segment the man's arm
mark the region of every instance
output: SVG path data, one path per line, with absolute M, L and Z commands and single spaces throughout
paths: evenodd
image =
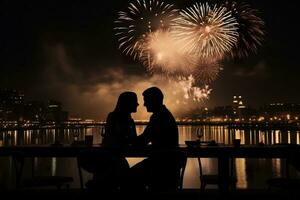
M 146 127 L 144 131 L 141 135 L 137 136 L 135 141 L 134 144 L 134 145 L 141 146 L 146 146 L 151 140 L 151 130 L 152 130 L 151 126 L 152 128 L 151 123 L 151 119 L 149 123 Z

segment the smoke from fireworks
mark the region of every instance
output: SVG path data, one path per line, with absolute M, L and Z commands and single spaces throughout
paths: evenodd
M 238 28 L 239 35 L 238 42 L 234 45 L 233 49 L 229 53 L 232 58 L 236 57 L 238 58 L 247 57 L 251 53 L 256 53 L 259 46 L 261 46 L 265 33 L 263 20 L 258 16 L 258 10 L 251 8 L 249 4 L 243 3 L 236 3 L 235 1 L 227 2 L 223 5 L 227 8 L 227 10 L 232 12 L 232 14 L 236 19 L 238 23 Z
M 197 3 L 193 5 L 193 6 L 183 10 L 180 13 L 180 17 L 176 18 L 172 24 L 171 30 L 174 35 L 178 40 L 182 40 L 185 45 L 182 48 L 190 54 L 195 54 L 203 58 L 217 58 L 215 57 L 222 58 L 225 53 L 230 51 L 237 41 L 238 36 L 237 27 L 237 23 L 235 19 L 231 14 L 231 11 L 227 11 L 227 9 L 223 7 L 217 7 L 215 4 L 212 8 L 208 3 L 205 4 Z
M 148 66 L 149 70 L 154 73 L 157 72 L 162 72 L 167 75 L 186 74 L 190 74 L 196 65 L 196 58 L 179 50 L 181 45 L 177 42 L 175 42 L 169 31 L 164 31 L 158 30 L 158 31 L 150 33 L 147 38 L 147 45 L 145 45 L 146 50 L 144 50 L 149 52 L 141 58 L 146 66 Z
M 157 0 L 148 0 L 150 1 L 142 0 L 136 0 L 128 5 L 127 11 L 120 11 L 118 14 L 118 19 L 119 20 L 115 21 L 116 25 L 115 30 L 117 31 L 116 35 L 118 38 L 119 44 L 119 48 L 126 54 L 131 56 L 135 59 L 140 58 L 143 54 L 144 47 L 146 38 L 148 34 L 159 29 L 167 29 L 170 21 L 176 16 L 177 11 L 173 5 L 164 3 Z

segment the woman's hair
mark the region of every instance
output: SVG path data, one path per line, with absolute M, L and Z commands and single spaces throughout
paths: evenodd
M 121 93 L 119 97 L 114 111 L 123 112 L 127 112 L 130 106 L 131 104 L 132 106 L 132 102 L 136 102 L 137 101 L 137 97 L 136 93 L 128 91 Z

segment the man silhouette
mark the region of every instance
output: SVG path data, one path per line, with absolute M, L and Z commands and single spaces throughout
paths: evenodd
M 176 189 L 178 185 L 179 170 L 180 166 L 176 163 L 182 163 L 179 159 L 178 153 L 173 151 L 178 145 L 178 128 L 175 120 L 173 116 L 163 103 L 163 99 L 164 97 L 162 91 L 156 87 L 152 87 L 147 89 L 143 92 L 144 104 L 148 112 L 152 112 L 149 122 L 143 133 L 137 137 L 136 145 L 143 146 L 150 144 L 157 151 L 145 159 L 131 168 L 131 179 L 134 189 L 142 191 L 148 188 L 152 190 L 163 190 Z
M 155 87 L 150 87 L 143 92 L 144 101 L 144 105 L 148 111 L 153 113 L 148 124 L 143 133 L 137 139 L 137 145 L 146 145 L 151 142 L 152 146 L 157 148 L 174 147 L 178 146 L 178 128 L 175 120 L 173 116 L 163 103 L 163 99 L 164 97 L 162 92 L 159 88 Z

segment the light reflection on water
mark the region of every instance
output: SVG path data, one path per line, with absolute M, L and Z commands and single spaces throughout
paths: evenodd
M 65 130 L 56 129 L 13 131 L 0 132 L 0 145 L 13 145 L 36 144 L 50 144 L 58 141 L 66 144 L 70 144 L 76 140 L 84 140 L 85 135 L 93 135 L 93 144 L 101 143 L 101 139 L 102 126 L 90 128 L 85 128 L 63 129 Z M 299 144 L 300 138 L 299 131 L 261 130 L 239 130 L 229 129 L 225 126 L 203 126 L 204 134 L 201 140 L 207 141 L 214 140 L 219 143 L 232 144 L 233 138 L 241 139 L 241 144 L 258 144 L 260 141 L 266 144 L 283 143 Z M 238 178 L 237 188 L 258 188 L 265 187 L 265 180 L 271 177 L 284 175 L 285 171 L 284 160 L 280 159 L 246 159 L 240 158 L 234 160 L 234 172 Z M 52 175 L 58 175 L 73 176 L 75 181 L 71 187 L 79 187 L 79 180 L 76 162 L 75 158 L 34 158 L 34 174 L 44 174 L 48 171 Z M 184 179 L 184 188 L 199 188 L 200 184 L 199 175 L 199 171 L 197 159 L 189 158 L 187 164 Z M 4 188 L 9 187 L 14 184 L 14 173 L 12 167 L 12 162 L 10 158 L 0 158 L 0 187 Z M 181 125 L 179 128 L 179 140 L 180 144 L 184 144 L 185 140 L 193 140 L 197 139 L 196 130 L 201 126 Z M 217 173 L 217 160 L 212 158 L 201 158 L 204 173 L 212 174 Z M 25 176 L 29 176 L 32 172 L 30 164 L 27 164 L 24 170 Z M 131 166 L 143 159 L 141 158 L 128 158 L 129 162 Z M 137 132 L 141 134 L 145 126 L 137 125 Z M 84 173 L 85 179 L 91 178 L 90 174 Z

